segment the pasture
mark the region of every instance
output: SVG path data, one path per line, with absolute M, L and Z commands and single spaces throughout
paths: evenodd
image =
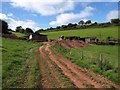
M 118 75 L 118 57 L 119 59 L 118 54 L 118 46 L 105 46 L 99 45 L 101 46 L 94 45 L 90 45 L 86 47 L 82 48 L 73 48 L 67 49 L 62 47 L 58 45 L 55 45 L 54 48 L 58 50 L 62 55 L 70 60 L 74 63 L 85 68 L 91 69 L 93 71 L 102 75 L 115 82 L 120 84 L 120 81 Z
M 113 26 L 113 27 L 97 28 L 80 29 L 72 30 L 58 31 L 47 32 L 41 33 L 49 36 L 47 37 L 50 39 L 58 39 L 60 35 L 61 37 L 61 35 L 68 36 L 73 36 L 88 37 L 94 37 L 94 36 L 98 38 L 99 39 L 103 39 L 101 40 L 105 39 L 105 41 L 107 37 L 118 38 L 118 27 L 117 26 Z
M 17 32 L 12 32 L 12 34 L 14 34 L 18 37 L 22 37 L 27 36 L 25 34 Z
M 39 75 L 37 64 L 37 61 L 36 61 L 39 56 L 37 56 L 38 54 L 38 52 L 36 51 L 38 47 L 42 45 L 43 44 L 32 42 L 28 42 L 20 40 L 16 40 L 10 39 L 2 38 L 2 47 L 1 45 L 2 53 L 2 83 L 3 83 L 2 87 L 5 88 L 15 87 L 15 88 L 19 87 L 20 89 L 20 87 L 33 88 L 37 86 L 38 78 L 37 78 Z

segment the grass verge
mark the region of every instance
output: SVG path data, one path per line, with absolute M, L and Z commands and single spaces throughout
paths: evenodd
M 34 57 L 36 48 L 37 47 L 41 46 L 43 44 L 32 42 L 28 42 L 20 40 L 15 40 L 2 38 L 3 41 L 2 46 L 2 75 L 3 73 L 2 82 L 2 87 L 5 88 L 14 88 L 12 87 L 16 88 L 19 87 L 21 88 L 26 87 L 26 86 L 30 88 L 35 87 L 35 83 L 38 83 L 36 82 L 35 81 L 36 76 L 37 71 L 36 58 Z

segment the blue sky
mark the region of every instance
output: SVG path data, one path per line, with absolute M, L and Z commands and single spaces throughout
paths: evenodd
M 54 2 L 51 0 L 47 0 L 39 2 L 34 2 L 31 0 L 25 2 L 25 0 L 21 0 L 21 2 L 18 0 L 11 0 L 11 2 L 2 2 L 2 10 L 0 13 L 0 19 L 2 19 L 8 22 L 9 26 L 9 28 L 12 28 L 13 30 L 18 26 L 23 26 L 23 28 L 29 27 L 35 30 L 37 30 L 41 28 L 55 27 L 61 25 L 71 23 L 77 23 L 81 20 L 87 21 L 85 20 L 90 20 L 93 22 L 105 22 L 110 21 L 111 18 L 117 18 L 118 16 L 118 2 L 75 2 L 71 0 L 65 1 L 61 0 Z

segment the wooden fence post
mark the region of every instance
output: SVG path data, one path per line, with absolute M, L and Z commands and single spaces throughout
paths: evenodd
M 81 60 L 85 59 L 84 58 L 84 54 L 82 50 L 82 53 Z
M 103 59 L 102 54 L 100 52 L 99 63 L 100 68 L 102 71 L 103 67 L 102 68 Z

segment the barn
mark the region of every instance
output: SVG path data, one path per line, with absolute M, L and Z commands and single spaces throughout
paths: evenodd
M 74 40 L 80 40 L 80 37 L 78 36 L 68 36 L 66 37 L 65 38 L 65 39 Z
M 87 43 L 97 42 L 99 40 L 95 37 L 83 37 L 85 38 L 81 38 L 79 39 Z
M 45 35 L 37 33 L 34 33 L 30 35 L 29 38 L 29 39 L 34 41 L 43 42 L 48 41 L 47 35 Z
M 82 38 L 78 36 L 68 36 L 64 37 L 66 36 L 62 36 L 58 38 L 61 40 L 64 40 L 62 39 L 69 40 L 80 40 L 86 43 L 89 43 L 98 42 L 98 39 L 95 37 L 84 37 Z

